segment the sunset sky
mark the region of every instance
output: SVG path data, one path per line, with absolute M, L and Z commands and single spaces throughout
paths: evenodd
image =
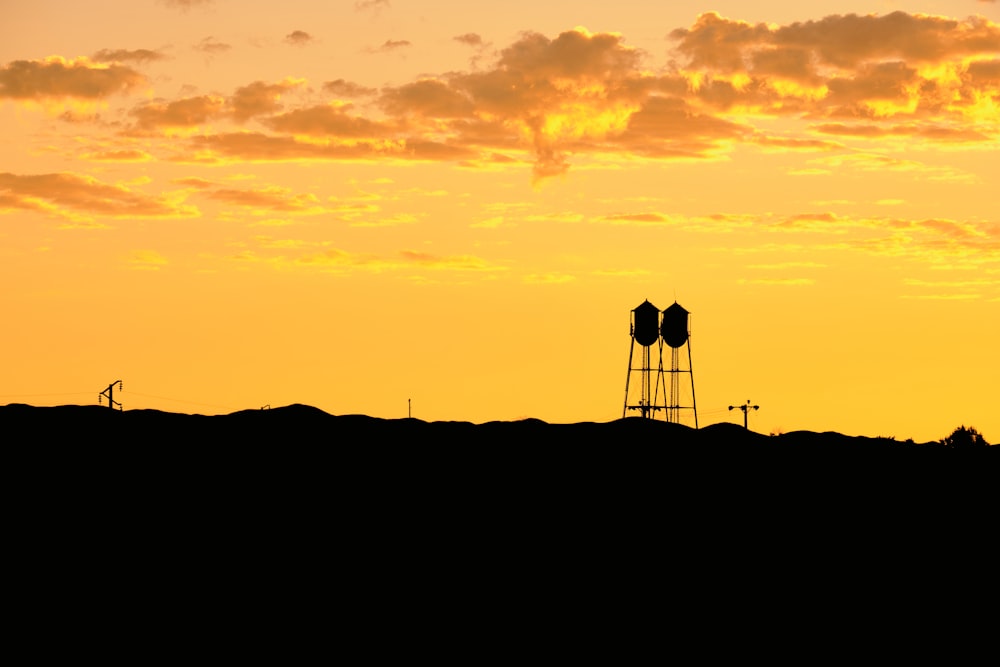
M 744 419 L 728 405 L 754 402 L 749 427 L 763 433 L 805 430 L 931 441 L 964 424 L 1000 443 L 1000 2 L 994 0 L 681 2 L 556 0 L 486 4 L 443 0 L 93 0 L 0 0 L 0 404 L 96 404 L 101 390 L 120 378 L 124 408 L 208 414 L 303 403 L 337 414 L 482 422 L 533 417 L 553 424 L 622 418 L 629 358 L 631 310 L 647 299 L 662 310 L 676 301 L 690 312 L 691 354 L 700 425 Z

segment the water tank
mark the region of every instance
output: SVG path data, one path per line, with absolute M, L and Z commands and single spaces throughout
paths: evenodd
M 688 311 L 675 302 L 663 312 L 662 322 L 660 326 L 660 333 L 665 343 L 672 348 L 678 348 L 684 345 L 687 340 L 689 332 L 688 323 Z
M 658 331 L 659 327 L 659 309 L 647 300 L 633 310 L 634 317 L 633 336 L 636 342 L 643 346 L 649 346 L 655 344 L 659 335 Z

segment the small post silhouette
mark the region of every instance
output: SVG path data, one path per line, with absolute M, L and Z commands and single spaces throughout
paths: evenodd
M 114 399 L 113 396 L 114 387 L 117 383 L 119 391 L 122 391 L 122 380 L 116 380 L 100 393 L 99 398 L 99 404 L 101 404 L 101 397 L 107 397 L 109 406 L 113 411 L 117 405 L 117 407 L 120 412 L 123 408 L 122 404 Z
M 746 404 L 737 406 L 730 405 L 728 408 L 730 411 L 734 409 L 738 409 L 742 410 L 744 417 L 744 425 L 745 429 L 748 429 L 748 423 L 747 416 L 750 409 L 756 410 L 760 409 L 758 405 L 751 405 L 748 398 Z

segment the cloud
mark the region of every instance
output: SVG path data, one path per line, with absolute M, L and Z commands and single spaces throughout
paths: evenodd
M 837 16 L 782 26 L 734 21 L 711 12 L 700 16 L 690 27 L 671 33 L 677 47 L 666 69 L 647 65 L 648 53 L 628 45 L 622 35 L 577 29 L 550 36 L 525 32 L 471 71 L 450 71 L 376 89 L 340 78 L 321 84 L 328 104 L 300 103 L 288 93 L 304 89 L 304 80 L 252 81 L 227 96 L 216 94 L 143 102 L 132 111 L 136 130 L 153 140 L 158 129 L 168 134 L 199 128 L 201 136 L 163 147 L 179 162 L 215 164 L 238 160 L 450 160 L 465 168 L 512 168 L 530 164 L 535 181 L 564 175 L 578 162 L 723 159 L 741 144 L 769 152 L 812 151 L 831 158 L 795 170 L 797 174 L 829 172 L 837 168 L 909 170 L 927 177 L 954 180 L 970 176 L 954 169 L 840 153 L 865 140 L 893 141 L 891 146 L 945 144 L 950 148 L 991 145 L 997 140 L 996 107 L 1000 100 L 1000 26 L 978 17 L 961 21 L 921 15 Z M 266 132 L 233 132 L 227 123 L 245 123 L 254 118 Z M 778 135 L 765 120 L 782 117 L 798 122 Z M 482 44 L 479 34 L 469 32 L 453 39 L 476 48 Z M 211 54 L 229 47 L 210 37 L 201 43 Z M 390 51 L 410 44 L 402 40 L 383 44 Z M 388 7 L 388 3 L 363 3 L 365 11 Z M 122 65 L 100 64 L 105 72 Z
M 917 160 L 898 158 L 876 153 L 855 152 L 850 154 L 825 156 L 813 159 L 810 163 L 831 169 L 848 169 L 864 172 L 897 172 L 910 174 L 915 178 L 922 178 L 941 181 L 975 181 L 975 175 L 960 171 L 957 167 L 929 165 Z
M 96 62 L 135 62 L 143 64 L 164 59 L 164 55 L 158 52 L 146 49 L 129 50 L 123 49 L 103 49 L 96 52 L 91 58 Z
M 98 161 L 121 162 L 147 162 L 152 160 L 153 156 L 146 151 L 135 149 L 114 149 L 93 152 L 85 154 L 83 159 Z
M 169 264 L 168 260 L 155 250 L 136 250 L 131 253 L 127 261 L 131 268 L 139 270 L 157 270 Z
M 769 286 L 810 286 L 816 283 L 815 279 L 809 278 L 765 278 L 761 279 L 740 279 L 736 282 L 740 284 L 745 284 Z
M 169 8 L 175 8 L 187 11 L 194 7 L 201 6 L 207 6 L 213 3 L 216 0 L 158 0 L 163 4 Z
M 43 212 L 58 217 L 73 219 L 88 219 L 92 216 L 117 218 L 158 217 L 191 217 L 199 214 L 196 208 L 184 205 L 165 196 L 153 197 L 120 185 L 107 184 L 89 176 L 70 173 L 54 173 L 31 175 L 18 175 L 11 173 L 0 173 L 0 211 L 16 209 Z
M 350 105 L 323 105 L 296 110 L 267 119 L 264 123 L 273 129 L 291 134 L 324 137 L 337 137 L 363 139 L 377 139 L 392 136 L 391 126 L 359 116 L 350 114 Z
M 424 140 L 376 140 L 366 139 L 346 142 L 328 143 L 301 141 L 291 137 L 272 136 L 261 133 L 247 132 L 193 137 L 189 141 L 194 153 L 177 156 L 176 161 L 219 163 L 229 161 L 291 161 L 362 160 L 443 161 L 476 158 L 476 153 L 464 147 Z
M 808 151 L 827 151 L 843 149 L 844 145 L 838 142 L 824 140 L 774 136 L 758 133 L 753 138 L 754 143 L 769 152 Z
M 906 138 L 920 138 L 939 143 L 966 143 L 970 144 L 981 143 L 986 144 L 993 140 L 991 136 L 982 131 L 965 127 L 948 127 L 932 123 L 916 124 L 879 124 L 865 123 L 859 124 L 825 123 L 812 126 L 814 131 L 832 135 L 865 139 L 879 140 L 893 137 Z
M 217 189 L 204 191 L 204 196 L 210 199 L 234 205 L 259 211 L 296 213 L 317 212 L 323 211 L 318 198 L 311 194 L 294 194 L 288 188 L 272 187 L 268 188 L 246 190 L 232 189 Z
M 466 33 L 464 34 L 453 37 L 453 40 L 466 45 L 478 47 L 483 45 L 483 39 L 479 34 L 473 33 Z
M 227 113 L 226 101 L 221 97 L 209 95 L 204 95 L 177 100 L 172 102 L 150 102 L 132 110 L 131 115 L 137 119 L 139 127 L 144 129 L 161 128 L 189 128 L 203 125 Z
M 536 157 L 533 170 L 536 180 L 564 174 L 570 166 L 564 149 L 574 143 L 601 140 L 626 129 L 631 114 L 641 107 L 641 86 L 634 85 L 642 78 L 639 68 L 640 53 L 623 45 L 620 36 L 575 30 L 562 33 L 553 40 L 536 33 L 528 33 L 502 51 L 495 66 L 487 71 L 450 77 L 448 84 L 472 103 L 480 123 L 461 126 L 463 130 L 475 129 L 481 138 L 492 136 L 502 139 L 499 143 L 491 143 L 490 148 L 510 148 L 510 132 L 526 138 Z
M 507 270 L 505 267 L 474 255 L 438 255 L 405 249 L 392 255 L 377 255 L 351 252 L 340 248 L 323 247 L 326 243 L 318 244 L 306 241 L 261 239 L 262 249 L 266 251 L 277 250 L 287 253 L 279 255 L 244 251 L 232 259 L 269 264 L 276 267 L 291 266 L 340 273 L 347 273 L 355 271 L 377 272 L 392 271 L 409 271 L 416 267 L 436 271 L 486 275 Z M 288 251 L 299 249 L 306 251 L 296 255 L 288 255 Z
M 826 268 L 828 265 L 819 262 L 799 261 L 790 261 L 771 264 L 760 264 L 748 265 L 747 268 L 763 270 L 781 270 L 805 268 Z
M 699 112 L 683 100 L 666 97 L 652 97 L 645 102 L 643 106 L 630 115 L 627 125 L 618 139 L 636 153 L 656 157 L 684 157 L 697 158 L 723 148 L 726 142 L 751 137 L 753 132 L 751 127 L 711 115 Z
M 529 274 L 524 277 L 523 281 L 528 284 L 551 285 L 566 284 L 572 282 L 576 279 L 575 276 L 567 274 L 546 273 L 544 274 Z
M 996 41 L 1000 34 L 1000 27 L 983 20 L 969 19 L 964 22 L 942 17 L 909 14 L 898 11 L 885 15 L 831 15 L 817 21 L 797 22 L 783 27 L 729 20 L 714 12 L 703 13 L 691 28 L 674 30 L 670 36 L 677 41 L 677 50 L 690 58 L 690 66 L 726 73 L 752 71 L 754 62 L 763 63 L 768 72 L 768 53 L 796 54 L 798 78 L 805 79 L 819 76 L 823 68 L 852 69 L 866 62 L 893 61 L 912 63 L 937 62 L 943 59 L 968 56 L 996 50 Z M 801 60 L 807 54 L 812 63 Z M 755 61 L 754 55 L 765 57 Z
M 726 233 L 760 223 L 759 219 L 753 216 L 744 215 L 716 214 L 705 216 L 685 216 L 652 211 L 633 213 L 616 213 L 604 215 L 593 218 L 592 222 L 617 226 L 656 227 L 669 226 L 686 231 L 701 233 Z M 572 218 L 564 218 L 568 222 L 577 222 Z
M 377 13 L 382 9 L 386 9 L 390 8 L 390 0 L 357 0 L 354 4 L 356 11 L 373 11 Z
M 1000 58 L 989 60 L 980 60 L 972 62 L 968 65 L 966 73 L 976 87 L 983 86 L 989 86 L 995 91 L 1000 85 Z
M 174 179 L 172 182 L 182 185 L 199 189 L 204 189 L 216 186 L 213 182 L 203 179 L 195 177 L 185 177 L 183 178 Z
M 387 53 L 396 51 L 400 49 L 412 46 L 411 42 L 407 40 L 387 40 L 380 46 L 370 50 L 376 52 Z
M 216 95 L 202 95 L 170 101 L 156 100 L 144 103 L 131 110 L 130 115 L 135 119 L 140 130 L 191 128 L 204 126 L 217 121 L 231 118 L 240 124 L 254 117 L 273 113 L 283 108 L 280 102 L 283 95 L 302 86 L 305 80 L 289 79 L 274 83 L 256 81 L 238 88 L 229 99 Z
M 899 256 L 909 256 L 937 263 L 950 260 L 961 260 L 967 267 L 992 265 L 997 266 L 997 257 L 1000 252 L 1000 222 L 964 221 L 938 218 L 917 220 L 895 218 L 872 221 L 880 229 L 892 229 L 893 237 L 858 241 L 858 248 L 871 252 Z
M 286 36 L 284 41 L 290 45 L 299 46 L 303 46 L 313 42 L 313 37 L 308 33 L 300 30 L 296 30 Z
M 851 228 L 862 223 L 839 217 L 834 213 L 825 212 L 817 213 L 796 214 L 788 217 L 772 226 L 771 229 L 782 231 L 810 232 L 811 231 L 837 234 L 846 233 Z
M 203 53 L 209 56 L 212 56 L 227 52 L 232 48 L 231 45 L 217 41 L 212 36 L 208 36 L 193 46 L 194 49 Z
M 386 90 L 379 100 L 379 106 L 391 116 L 419 115 L 436 118 L 468 118 L 473 116 L 474 106 L 473 101 L 466 95 L 442 81 L 433 79 L 426 79 Z
M 961 21 L 948 18 L 895 12 L 885 15 L 832 15 L 819 20 L 777 26 L 734 21 L 711 12 L 701 15 L 691 28 L 675 30 L 670 34 L 683 61 L 678 71 L 698 99 L 718 109 L 745 109 L 776 115 L 805 115 L 826 117 L 882 119 L 898 116 L 962 120 L 962 116 L 981 112 L 985 100 L 997 98 L 994 64 L 1000 54 L 1000 26 L 977 16 Z
M 343 79 L 336 80 L 324 83 L 322 87 L 324 91 L 340 97 L 347 97 L 351 98 L 368 96 L 377 92 L 374 88 L 366 87 L 359 84 L 347 81 Z
M 468 271 L 491 271 L 502 270 L 502 268 L 476 256 L 468 255 L 440 256 L 422 252 L 407 250 L 398 253 L 405 263 L 418 265 L 425 268 Z
M 637 213 L 633 214 L 615 214 L 603 216 L 600 220 L 614 224 L 654 225 L 664 225 L 672 223 L 670 217 L 659 213 Z
M 870 254 L 900 258 L 904 257 L 927 263 L 939 268 L 962 268 L 973 269 L 997 264 L 997 254 L 1000 250 L 1000 223 L 978 220 L 960 220 L 941 218 L 918 219 L 895 217 L 854 216 L 820 212 L 791 215 L 775 221 L 772 216 L 758 216 L 753 222 L 756 229 L 784 234 L 797 233 L 834 235 L 842 240 L 826 244 L 813 242 L 806 246 L 759 243 L 753 248 L 726 248 L 727 251 L 743 253 L 779 251 L 787 253 L 797 253 L 807 249 L 820 252 L 860 251 Z M 768 265 L 757 265 L 751 268 L 766 268 Z M 845 237 L 852 230 L 859 232 Z M 701 231 L 697 226 L 688 229 Z
M 14 61 L 0 68 L 0 98 L 24 100 L 55 98 L 99 99 L 128 92 L 146 83 L 146 77 L 130 68 L 116 64 L 107 65 L 94 63 L 87 58 L 67 59 L 56 56 L 44 60 L 32 61 Z
M 359 205 L 351 205 L 337 211 L 342 214 L 342 217 L 349 218 L 356 221 L 351 223 L 351 227 L 394 227 L 416 223 L 419 219 L 416 215 L 404 213 L 388 216 L 380 216 L 365 220 L 357 220 L 359 213 L 368 212 L 370 207 Z
M 280 102 L 282 95 L 303 85 L 305 81 L 301 79 L 293 79 L 289 78 L 277 83 L 269 83 L 257 81 L 237 89 L 231 99 L 233 117 L 239 122 L 243 122 L 255 116 L 273 113 L 281 109 Z

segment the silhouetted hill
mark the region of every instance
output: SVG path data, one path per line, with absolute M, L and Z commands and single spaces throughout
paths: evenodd
M 236 447 L 281 448 L 317 445 L 362 454 L 366 446 L 373 451 L 403 451 L 407 448 L 429 454 L 443 447 L 460 447 L 486 455 L 489 447 L 502 446 L 506 452 L 522 452 L 537 456 L 598 451 L 604 455 L 642 452 L 667 457 L 712 460 L 728 457 L 745 461 L 820 457 L 829 460 L 918 455 L 958 456 L 940 443 L 901 442 L 892 439 L 850 436 L 829 432 L 800 431 L 769 437 L 730 423 L 717 423 L 697 430 L 683 425 L 632 417 L 607 422 L 549 423 L 536 419 L 475 423 L 459 421 L 427 422 L 416 418 L 384 419 L 357 414 L 333 415 L 314 407 L 298 404 L 262 410 L 243 410 L 224 415 L 182 414 L 149 409 L 117 411 L 101 406 L 78 406 L 38 407 L 21 404 L 0 405 L 0 428 L 11 443 L 44 443 L 48 446 L 127 446 L 136 448 L 167 445 L 182 449 L 206 445 L 202 454 Z M 1000 448 L 989 447 L 985 455 L 994 461 L 1000 454 Z

